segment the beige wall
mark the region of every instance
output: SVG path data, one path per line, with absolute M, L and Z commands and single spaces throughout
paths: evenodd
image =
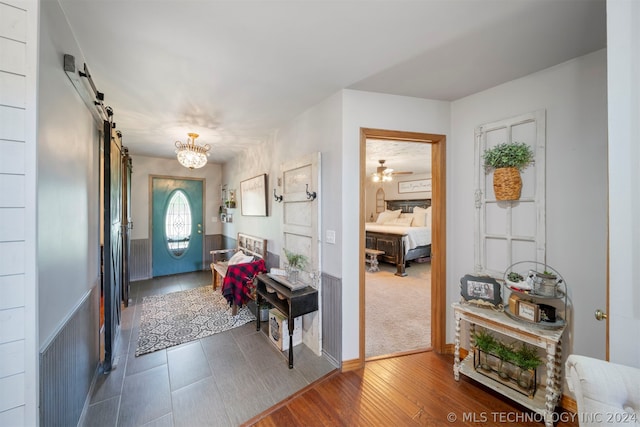
M 176 159 L 171 159 L 132 155 L 133 172 L 131 180 L 132 184 L 132 213 L 133 227 L 131 239 L 146 239 L 150 237 L 149 226 L 149 212 L 150 191 L 149 176 L 153 175 L 160 176 L 168 176 L 180 178 L 201 178 L 205 180 L 205 197 L 203 201 L 204 211 L 205 235 L 220 234 L 222 229 L 218 214 L 220 203 L 221 165 L 210 163 L 202 168 L 191 170 L 180 165 Z

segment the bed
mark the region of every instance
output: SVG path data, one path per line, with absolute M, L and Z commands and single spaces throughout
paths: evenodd
M 400 212 L 396 218 L 386 220 L 379 216 L 377 222 L 369 222 L 365 224 L 366 242 L 366 248 L 384 251 L 384 254 L 379 256 L 380 261 L 395 264 L 397 269 L 395 274 L 399 276 L 407 276 L 405 269 L 408 261 L 429 257 L 431 253 L 431 233 L 430 208 L 427 216 L 428 220 L 424 224 L 417 221 L 417 226 L 412 223 L 414 209 L 421 214 L 426 209 L 431 206 L 431 199 L 419 199 L 415 200 L 386 200 L 386 211 L 380 215 L 387 214 L 394 216 L 390 212 Z

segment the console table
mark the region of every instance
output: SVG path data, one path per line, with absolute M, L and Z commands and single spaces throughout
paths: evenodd
M 318 310 L 318 292 L 315 288 L 308 286 L 302 289 L 294 291 L 272 279 L 268 275 L 263 273 L 257 276 L 256 293 L 256 297 L 257 313 L 260 313 L 260 305 L 262 301 L 267 301 L 270 303 L 288 319 L 289 341 L 289 369 L 293 368 L 293 341 L 294 319 L 299 316 L 313 312 Z M 256 330 L 260 331 L 260 317 L 258 314 L 256 321 Z M 274 291 L 270 292 L 268 288 Z
M 565 326 L 550 330 L 519 322 L 502 313 L 491 309 L 456 303 L 452 304 L 455 316 L 454 380 L 459 380 L 460 373 L 481 383 L 543 416 L 547 427 L 553 426 L 555 408 L 561 396 L 562 373 L 561 364 L 561 340 Z M 501 383 L 479 373 L 475 370 L 473 358 L 474 347 L 473 336 L 476 325 L 546 350 L 546 383 L 542 394 L 543 384 L 537 385 L 540 390 L 532 399 L 505 386 Z M 462 320 L 469 323 L 470 351 L 469 356 L 462 361 L 460 359 L 460 333 Z

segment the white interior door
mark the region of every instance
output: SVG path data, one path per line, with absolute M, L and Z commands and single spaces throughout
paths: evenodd
M 319 222 L 320 202 L 320 153 L 316 152 L 281 165 L 282 174 L 283 216 L 282 214 L 283 247 L 289 251 L 305 255 L 309 261 L 299 277 L 301 281 L 317 288 L 319 292 L 319 311 L 303 316 L 303 342 L 319 356 L 322 348 L 321 335 L 321 293 L 320 274 L 321 256 L 319 234 L 320 226 Z M 281 253 L 281 267 L 286 263 L 286 257 Z

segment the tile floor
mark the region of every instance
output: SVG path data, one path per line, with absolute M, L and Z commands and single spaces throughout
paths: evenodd
M 262 322 L 263 332 L 255 331 L 255 322 L 209 337 L 138 357 L 134 356 L 138 335 L 142 300 L 144 296 L 173 292 L 200 286 L 210 286 L 211 272 L 196 272 L 135 282 L 131 284 L 131 304 L 123 311 L 120 337 L 116 347 L 116 364 L 111 373 L 99 377 L 93 389 L 88 410 L 79 426 L 191 426 L 236 426 L 258 414 L 334 369 L 329 361 L 316 355 L 303 344 L 294 348 L 294 369 L 288 369 L 287 354 L 279 351 L 271 344 L 265 332 L 268 322 Z

